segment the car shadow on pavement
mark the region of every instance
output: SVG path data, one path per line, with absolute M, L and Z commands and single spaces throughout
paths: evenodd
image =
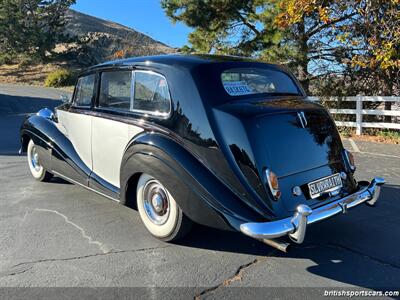
M 46 107 L 52 109 L 62 103 L 59 99 L 51 99 L 35 97 L 19 96 L 0 94 L 0 115 L 15 114 L 24 114 L 35 113 L 39 110 Z
M 20 147 L 19 132 L 21 126 L 26 117 L 30 114 L 35 113 L 41 109 L 46 107 L 52 109 L 62 103 L 61 101 L 34 97 L 25 97 L 0 94 L 0 147 L 0 155 L 4 155 L 11 156 L 18 155 L 18 151 Z
M 69 185 L 73 185 L 73 184 L 67 181 L 60 177 L 55 176 L 51 178 L 50 183 L 55 184 Z
M 301 260 L 297 263 L 304 264 L 303 268 L 311 274 L 337 281 L 337 282 L 369 288 L 382 287 L 398 287 L 398 281 L 400 274 L 400 229 L 400 219 L 398 215 L 400 208 L 400 185 L 385 185 L 382 189 L 380 200 L 374 209 L 363 205 L 353 209 L 346 215 L 341 215 L 314 225 L 307 229 L 306 241 L 302 245 L 293 244 L 287 253 L 284 253 L 256 240 L 247 237 L 237 232 L 229 232 L 207 228 L 202 226 L 195 226 L 192 233 L 185 239 L 178 243 L 182 246 L 200 248 L 216 251 L 231 252 L 259 256 L 273 259 L 294 260 Z

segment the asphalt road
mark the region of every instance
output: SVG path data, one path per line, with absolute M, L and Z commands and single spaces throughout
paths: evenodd
M 324 289 L 351 288 L 380 290 L 389 287 L 400 288 L 400 146 L 357 142 L 356 149 L 349 141 L 345 141 L 346 146 L 355 152 L 358 169 L 356 173 L 358 179 L 370 179 L 374 176 L 384 176 L 388 183 L 383 187 L 379 205 L 375 208 L 362 206 L 336 218 L 309 227 L 305 244 L 293 246 L 289 253 L 285 254 L 239 233 L 226 232 L 195 226 L 190 236 L 176 244 L 160 242 L 149 235 L 141 222 L 137 212 L 84 189 L 56 178 L 51 183 L 38 183 L 31 177 L 25 157 L 17 154 L 19 146 L 18 133 L 19 127 L 26 114 L 36 112 L 41 106 L 53 107 L 59 103 L 50 98 L 58 99 L 63 92 L 51 89 L 0 85 L 0 287 L 152 287 L 144 290 L 129 290 L 129 294 L 142 292 L 152 298 L 163 297 L 174 297 L 231 298 L 253 297 L 252 293 L 259 290 L 262 295 L 280 295 L 284 291 L 298 297 L 310 294 L 308 289 L 250 289 L 229 287 L 315 287 Z

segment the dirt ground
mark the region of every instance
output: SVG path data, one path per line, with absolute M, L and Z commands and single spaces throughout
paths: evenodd
M 26 65 L 14 64 L 4 64 L 0 66 L 0 83 L 14 84 L 21 85 L 44 86 L 44 82 L 48 74 L 58 69 L 65 67 L 65 65 L 61 64 L 39 64 L 35 65 L 31 64 Z
M 358 135 L 355 135 L 351 136 L 352 139 L 358 141 L 363 141 L 379 143 L 392 144 L 400 144 L 400 139 L 393 138 L 381 136 L 366 135 L 356 136 Z

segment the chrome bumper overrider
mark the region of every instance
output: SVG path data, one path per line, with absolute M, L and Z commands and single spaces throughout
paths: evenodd
M 324 220 L 340 213 L 346 213 L 348 209 L 356 206 L 364 202 L 372 206 L 374 205 L 378 198 L 380 193 L 380 186 L 384 184 L 385 180 L 382 178 L 374 178 L 368 186 L 361 187 L 360 190 L 355 193 L 313 210 L 309 206 L 302 204 L 297 207 L 293 216 L 280 220 L 262 223 L 244 223 L 240 225 L 240 229 L 244 234 L 257 239 L 268 240 L 288 235 L 295 243 L 302 243 L 304 240 L 307 225 Z

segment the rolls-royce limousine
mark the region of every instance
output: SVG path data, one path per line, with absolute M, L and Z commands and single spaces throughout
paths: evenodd
M 119 60 L 91 67 L 80 74 L 72 97 L 52 111 L 46 108 L 26 119 L 21 128 L 21 151 L 27 153 L 29 168 L 34 178 L 40 181 L 50 180 L 52 176 L 58 176 L 137 210 L 147 230 L 157 238 L 167 241 L 179 239 L 189 232 L 192 222 L 225 230 L 235 230 L 283 250 L 292 242 L 303 243 L 307 226 L 344 212 L 363 203 L 373 206 L 378 198 L 384 179 L 377 177 L 370 182 L 357 182 L 353 175 L 356 168 L 352 154 L 344 148 L 334 122 L 327 111 L 320 105 L 307 100 L 307 96 L 296 78 L 283 67 L 238 57 L 205 55 L 166 55 Z

